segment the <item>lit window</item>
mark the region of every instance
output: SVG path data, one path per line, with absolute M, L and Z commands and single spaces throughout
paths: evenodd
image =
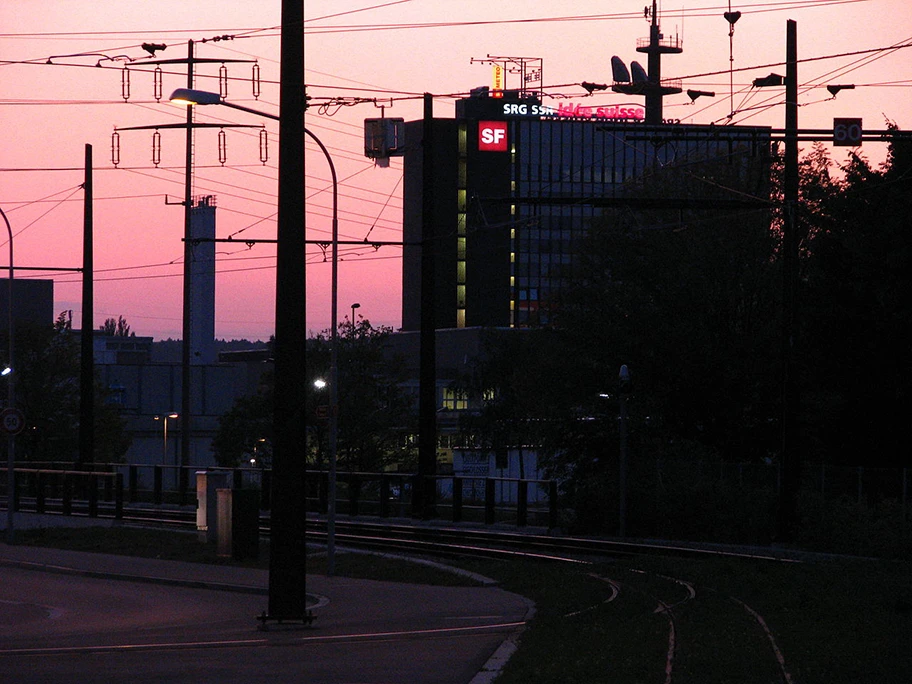
M 468 402 L 467 395 L 461 391 L 448 388 L 445 388 L 443 392 L 443 408 L 447 410 L 466 410 L 468 407 Z

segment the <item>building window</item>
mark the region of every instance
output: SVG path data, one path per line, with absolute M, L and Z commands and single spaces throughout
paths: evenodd
M 468 407 L 468 399 L 466 393 L 461 391 L 448 388 L 445 388 L 443 392 L 443 408 L 447 410 L 466 410 Z

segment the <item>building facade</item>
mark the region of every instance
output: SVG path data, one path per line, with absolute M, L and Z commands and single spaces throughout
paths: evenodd
M 484 94 L 457 102 L 455 119 L 434 118 L 425 137 L 425 121 L 407 122 L 404 185 L 403 330 L 420 329 L 422 250 L 433 250 L 435 328 L 540 326 L 551 323 L 561 293 L 572 284 L 576 254 L 594 222 L 603 220 L 606 213 L 621 207 L 634 211 L 699 209 L 718 212 L 769 207 L 770 128 L 644 123 L 645 111 L 638 106 L 584 107 L 576 105 L 544 106 L 535 98 L 490 97 Z M 424 169 L 427 143 L 431 168 Z
M 15 277 L 12 283 L 12 293 L 10 293 L 10 280 L 6 278 L 0 278 L 0 327 L 5 333 L 10 313 L 10 294 L 12 294 L 12 317 L 14 325 L 37 326 L 51 325 L 54 320 L 53 300 L 54 296 L 53 281 L 21 278 Z

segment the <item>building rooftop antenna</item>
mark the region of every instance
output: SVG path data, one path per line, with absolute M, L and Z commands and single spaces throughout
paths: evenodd
M 729 24 L 730 64 L 729 74 L 730 78 L 730 117 L 734 115 L 733 94 L 734 96 L 733 81 L 733 40 L 735 24 L 741 17 L 741 11 L 731 11 L 731 2 L 729 0 L 728 7 L 728 11 L 723 14 L 724 17 Z
M 633 80 L 623 78 L 627 69 L 613 69 L 615 83 L 611 86 L 613 91 L 627 94 L 644 95 L 646 100 L 645 105 L 646 110 L 645 123 L 654 125 L 661 124 L 663 119 L 663 98 L 667 95 L 682 93 L 681 81 L 661 81 L 661 55 L 666 54 L 679 54 L 683 52 L 682 41 L 677 35 L 672 38 L 665 38 L 660 30 L 657 6 L 657 0 L 653 0 L 651 6 L 644 7 L 644 16 L 650 23 L 650 35 L 646 38 L 638 39 L 636 51 L 647 54 L 647 70 L 643 70 L 642 66 L 636 62 L 632 63 Z M 621 60 L 615 57 L 612 61 L 613 66 Z

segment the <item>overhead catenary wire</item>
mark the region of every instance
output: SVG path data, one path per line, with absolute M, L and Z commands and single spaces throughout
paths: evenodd
M 796 4 L 794 3 L 768 3 L 771 5 L 790 5 L 794 6 Z M 803 5 L 810 6 L 819 6 L 822 4 L 820 3 L 803 3 Z M 839 4 L 837 3 L 828 3 L 831 4 Z M 218 168 L 216 167 L 210 167 L 213 168 Z M 239 194 L 238 197 L 240 197 Z

